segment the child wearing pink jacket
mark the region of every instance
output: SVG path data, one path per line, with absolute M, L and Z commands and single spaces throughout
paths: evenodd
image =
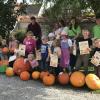
M 30 54 L 31 53 L 35 54 L 36 45 L 36 41 L 33 37 L 33 35 L 31 31 L 30 31 L 28 32 L 27 33 L 26 37 L 23 42 L 23 43 L 26 47 L 26 52 L 25 50 L 26 55 Z

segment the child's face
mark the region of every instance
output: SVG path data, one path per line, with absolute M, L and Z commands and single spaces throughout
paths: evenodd
M 90 34 L 88 30 L 82 30 L 82 33 L 83 37 L 89 37 L 89 33 Z
M 54 37 L 49 37 L 49 40 L 52 40 L 50 41 L 54 40 Z
M 27 34 L 27 38 L 29 38 L 29 39 L 33 37 L 31 34 Z
M 32 61 L 33 60 L 33 56 L 30 56 L 29 54 L 28 59 L 30 61 Z
M 44 38 L 43 40 L 42 38 L 42 43 L 45 44 L 48 42 L 48 39 Z
M 66 35 L 62 35 L 61 38 L 62 40 L 67 39 L 67 36 Z

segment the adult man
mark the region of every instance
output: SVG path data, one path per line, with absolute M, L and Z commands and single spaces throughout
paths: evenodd
M 41 44 L 41 35 L 42 37 L 41 29 L 40 25 L 36 22 L 36 18 L 33 16 L 30 18 L 31 22 L 28 26 L 27 28 L 27 32 L 30 31 L 32 31 L 34 36 L 37 38 L 37 49 L 39 49 Z

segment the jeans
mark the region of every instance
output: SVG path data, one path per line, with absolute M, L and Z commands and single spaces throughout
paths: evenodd
M 89 61 L 89 56 L 91 55 L 87 54 L 84 54 L 86 55 L 78 55 L 76 62 L 75 68 L 77 69 L 75 70 L 79 70 L 82 65 L 82 62 L 84 67 L 84 68 L 87 73 L 88 69 Z
M 47 71 L 48 69 L 48 62 L 47 64 L 46 59 L 42 59 L 40 63 L 40 67 L 41 71 Z

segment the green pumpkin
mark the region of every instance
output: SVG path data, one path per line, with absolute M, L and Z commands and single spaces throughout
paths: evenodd
M 6 65 L 2 65 L 1 67 L 0 65 L 0 73 L 2 73 L 6 71 L 7 67 Z

